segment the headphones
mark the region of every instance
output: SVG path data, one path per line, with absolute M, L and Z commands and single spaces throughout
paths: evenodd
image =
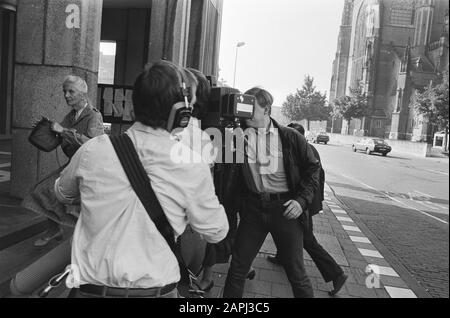
M 187 87 L 184 78 L 184 74 L 180 74 L 182 79 L 182 83 L 180 89 L 183 97 L 183 101 L 178 102 L 173 105 L 171 109 L 169 117 L 167 123 L 167 130 L 170 132 L 177 128 L 186 128 L 192 116 L 192 108 L 189 103 L 188 97 L 190 97 L 190 87 Z

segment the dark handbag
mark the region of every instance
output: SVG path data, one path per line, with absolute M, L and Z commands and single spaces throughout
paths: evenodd
M 47 118 L 43 117 L 39 122 L 37 122 L 30 134 L 28 139 L 30 143 L 39 149 L 46 152 L 50 152 L 56 148 L 62 143 L 62 139 L 59 134 L 55 133 L 51 128 L 53 123 Z
M 134 145 L 128 135 L 123 134 L 118 136 L 109 136 L 112 144 L 131 185 L 147 212 L 149 216 L 155 224 L 158 230 L 167 242 L 178 261 L 180 268 L 181 282 L 191 284 L 192 279 L 197 277 L 202 268 L 198 268 L 192 271 L 185 260 L 189 260 L 189 264 L 196 263 L 191 261 L 198 253 L 197 247 L 202 246 L 198 240 L 199 235 L 194 235 L 194 233 L 189 227 L 176 242 L 173 229 L 168 221 L 166 216 L 153 190 L 147 174 L 139 158 Z M 190 251 L 182 253 L 181 248 L 185 246 L 189 247 Z M 183 237 L 188 240 L 192 240 L 190 245 L 188 242 L 183 242 Z M 196 262 L 201 264 L 203 260 Z

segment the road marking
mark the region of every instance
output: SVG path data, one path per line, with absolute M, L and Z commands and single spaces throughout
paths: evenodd
M 358 249 L 363 256 L 373 257 L 378 258 L 384 258 L 377 250 L 373 250 L 358 248 Z
M 413 200 L 416 202 L 422 202 L 430 204 L 439 208 L 433 208 L 436 209 L 442 209 L 446 210 L 449 208 L 444 206 L 443 206 L 430 201 L 421 201 Z M 414 192 L 418 193 L 429 198 L 429 199 L 433 199 L 434 197 L 430 195 L 417 190 L 414 190 Z
M 443 220 L 428 213 L 411 206 L 403 202 L 402 202 L 386 193 L 384 193 L 360 181 L 354 178 L 341 174 L 342 176 L 355 181 L 371 189 L 376 191 L 381 194 L 387 196 L 391 199 L 409 208 L 410 209 L 415 210 L 438 221 L 440 222 L 448 225 L 449 224 L 448 222 Z
M 342 210 L 338 209 L 340 210 L 335 209 L 331 211 L 335 214 L 347 214 L 346 211 Z
M 10 157 L 11 153 L 12 152 L 4 152 L 0 151 L 0 155 L 9 155 Z
M 426 207 L 427 208 L 429 208 L 435 210 L 440 210 L 440 209 L 436 207 L 431 205 L 431 202 L 428 203 L 430 204 L 427 204 L 425 203 L 429 201 L 425 201 L 411 200 L 422 205 Z
M 417 190 L 414 190 L 414 192 L 416 192 L 425 196 L 432 198 L 432 196 L 430 195 Z
M 339 221 L 343 221 L 350 222 L 354 223 L 354 222 L 351 218 L 347 217 L 336 216 L 338 217 L 336 217 Z
M 381 275 L 389 276 L 394 277 L 400 277 L 395 271 L 393 268 L 389 267 L 382 266 L 374 264 L 369 264 L 368 266 L 375 272 Z
M 389 286 L 384 286 L 391 298 L 417 298 L 417 297 L 412 290 L 408 289 L 395 287 Z
M 436 173 L 444 175 L 449 176 L 449 173 L 439 171 L 430 169 L 424 169 L 427 171 Z
M 11 165 L 11 163 L 2 163 L 1 165 L 0 163 L 0 168 L 10 167 Z
M 348 231 L 361 232 L 361 231 L 358 227 L 354 226 L 342 225 L 344 229 L 344 230 Z
M 370 244 L 371 243 L 369 239 L 365 237 L 357 236 L 350 236 L 350 239 L 354 242 L 362 243 L 366 243 Z

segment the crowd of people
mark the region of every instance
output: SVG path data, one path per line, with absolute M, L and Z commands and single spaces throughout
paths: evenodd
M 213 157 L 191 162 L 175 162 L 172 157 L 174 146 L 193 151 L 192 136 L 199 132 L 202 154 L 205 147 L 213 153 L 211 140 L 201 123 L 208 112 L 211 86 L 206 76 L 197 70 L 182 68 L 168 61 L 161 61 L 149 65 L 136 79 L 132 95 L 134 124 L 124 133 L 131 142 L 143 174 L 142 182 L 148 182 L 155 196 L 146 203 L 137 192 L 111 138 L 104 134 L 101 113 L 88 101 L 86 81 L 76 76 L 68 76 L 63 83 L 63 90 L 67 105 L 72 108 L 62 122 L 53 124 L 52 130 L 63 138 L 62 149 L 69 159 L 68 163 L 38 183 L 23 202 L 24 206 L 49 218 L 49 230 L 34 245 L 41 246 L 62 238 L 61 224 L 74 226 L 71 244 L 71 263 L 78 271 L 79 287 L 72 289 L 71 297 L 93 298 L 100 297 L 120 297 L 173 298 L 180 297 L 179 283 L 182 278 L 182 267 L 189 266 L 179 259 L 166 235 L 161 232 L 159 221 L 151 216 L 155 205 L 163 209 L 162 218 L 170 225 L 174 238 L 181 238 L 188 230 L 199 234 L 206 245 L 197 244 L 202 250 L 201 272 L 196 273 L 193 284 L 198 295 L 207 292 L 215 285 L 212 277 L 214 264 L 230 263 L 222 297 L 231 298 L 243 298 L 245 281 L 256 276 L 252 264 L 268 234 L 272 235 L 277 248 L 277 255 L 268 259 L 273 263 L 283 266 L 295 297 L 314 297 L 313 289 L 304 267 L 303 248 L 310 254 L 326 282 L 333 282 L 332 294 L 336 294 L 347 280 L 345 273 L 314 237 L 312 216 L 322 210 L 324 175 L 317 150 L 305 141 L 303 127 L 298 124 L 282 126 L 271 117 L 272 95 L 264 88 L 254 87 L 244 93 L 256 99 L 253 118 L 242 121 L 245 163 L 214 163 Z M 171 111 L 180 105 L 190 112 L 188 126 L 172 132 Z

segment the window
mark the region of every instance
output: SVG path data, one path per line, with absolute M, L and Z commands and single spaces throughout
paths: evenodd
M 391 10 L 390 20 L 390 24 L 397 25 L 405 26 L 409 26 L 413 24 L 414 23 L 413 18 L 414 20 L 414 9 L 413 2 L 409 0 L 405 0 L 401 1 L 396 0 L 393 5 L 393 6 Z
M 101 41 L 100 44 L 99 63 L 99 67 L 98 84 L 114 84 L 115 59 L 116 55 L 116 42 L 108 41 Z
M 382 128 L 382 126 L 381 128 L 382 124 L 381 120 L 376 120 L 375 122 L 375 126 L 377 129 Z

